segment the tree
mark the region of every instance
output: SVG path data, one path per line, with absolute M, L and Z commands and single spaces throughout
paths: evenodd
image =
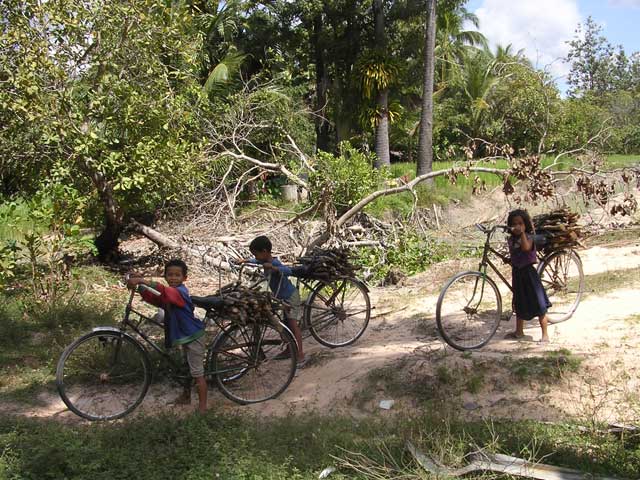
M 468 133 L 472 138 L 477 138 L 483 135 L 483 125 L 491 107 L 490 102 L 490 96 L 496 86 L 500 80 L 495 70 L 496 62 L 485 52 L 477 51 L 467 53 L 464 64 L 462 86 L 467 99 L 470 129 Z
M 438 13 L 436 25 L 437 33 L 435 55 L 440 64 L 439 73 L 439 88 L 444 88 L 458 72 L 469 46 L 487 48 L 487 41 L 482 33 L 472 30 L 463 30 L 464 23 L 468 23 L 479 29 L 479 21 L 477 16 L 469 12 L 463 7 L 457 5 L 449 9 L 441 8 Z
M 103 229 L 95 241 L 102 259 L 106 259 L 117 250 L 119 236 L 128 217 L 138 212 L 151 210 L 180 192 L 187 193 L 199 175 L 195 159 L 199 158 L 198 125 L 192 109 L 200 99 L 201 87 L 197 81 L 198 42 L 184 33 L 193 30 L 183 22 L 190 17 L 178 8 L 166 8 L 164 2 L 153 0 L 132 3 L 119 1 L 82 4 L 69 0 L 32 4 L 17 2 L 0 4 L 0 18 L 10 18 L 8 26 L 0 31 L 0 64 L 10 66 L 12 72 L 3 71 L 1 75 L 8 80 L 0 83 L 0 102 L 5 120 L 0 137 L 0 151 L 18 159 L 27 143 L 32 141 L 38 153 L 31 148 L 27 162 L 11 162 L 13 185 L 25 185 L 33 191 L 46 189 L 64 196 L 56 199 L 61 205 L 80 200 L 87 203 L 87 213 L 93 212 L 95 223 Z M 16 171 L 30 164 L 39 164 L 40 177 L 21 177 Z M 25 133 L 17 138 L 6 134 L 21 131 Z M 63 189 L 49 188 L 59 184 Z
M 377 117 L 375 137 L 375 150 L 377 158 L 376 165 L 377 168 L 390 165 L 389 142 L 389 114 L 388 110 L 389 98 L 389 85 L 392 80 L 391 75 L 383 75 L 377 82 L 377 95 L 376 99 L 377 113 Z M 375 47 L 384 55 L 386 52 L 385 15 L 382 0 L 373 0 L 373 13 L 375 21 Z
M 584 26 L 578 25 L 574 39 L 568 42 L 570 49 L 566 59 L 572 66 L 567 81 L 571 88 L 569 93 L 573 96 L 582 96 L 588 94 L 600 95 L 608 91 L 615 89 L 617 85 L 624 81 L 620 76 L 625 76 L 626 66 L 622 66 L 622 71 L 616 68 L 616 64 L 625 57 L 624 52 L 619 52 L 623 56 L 616 61 L 616 52 L 614 48 L 602 34 L 602 29 L 589 15 Z
M 437 0 L 427 0 L 427 11 L 426 26 L 423 57 L 424 55 L 424 78 L 422 100 L 422 109 L 419 133 L 419 141 L 417 171 L 417 177 L 432 172 L 433 154 L 433 91 L 434 79 L 435 57 L 434 53 L 436 32 L 436 4 Z

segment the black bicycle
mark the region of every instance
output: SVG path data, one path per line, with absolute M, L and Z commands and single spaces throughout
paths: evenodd
M 364 334 L 369 322 L 372 309 L 369 294 L 369 290 L 365 283 L 354 277 L 341 276 L 333 279 L 324 279 L 315 277 L 303 268 L 293 267 L 293 277 L 302 299 L 303 313 L 300 326 L 303 333 L 303 339 L 311 336 L 322 345 L 331 348 L 345 347 L 354 343 Z M 259 274 L 250 288 L 266 288 L 270 279 Z M 241 282 L 245 263 L 235 271 Z
M 191 378 L 182 358 L 178 359 L 142 330 L 143 325 L 153 324 L 159 327 L 163 325 L 133 308 L 135 292 L 132 291 L 122 320 L 118 326 L 97 327 L 72 343 L 64 350 L 57 364 L 56 379 L 57 388 L 62 400 L 72 412 L 88 420 L 114 420 L 129 414 L 139 406 L 147 393 L 152 380 L 152 362 L 145 344 L 165 360 L 170 375 L 184 385 L 190 385 Z M 223 300 L 219 297 L 192 297 L 193 304 L 206 310 L 205 322 L 217 324 L 217 335 L 206 351 L 205 375 L 216 383 L 221 393 L 231 400 L 240 404 L 256 403 L 275 398 L 285 390 L 293 379 L 296 369 L 296 342 L 286 326 L 258 322 L 245 325 L 238 325 L 227 322 L 217 314 Z M 294 354 L 285 361 L 274 358 L 287 347 Z M 154 289 L 142 286 L 158 296 Z
M 489 266 L 511 292 L 512 288 L 510 283 L 491 260 L 489 255 L 493 254 L 506 263 L 510 262 L 507 254 L 492 248 L 491 241 L 496 231 L 508 232 L 508 227 L 499 225 L 488 228 L 479 224 L 475 226 L 486 236 L 482 258 L 477 271 L 465 271 L 454 276 L 446 283 L 439 296 L 436 308 L 436 320 L 438 329 L 443 339 L 452 347 L 462 351 L 481 348 L 489 342 L 496 332 L 503 318 L 502 307 L 502 295 L 496 283 L 486 272 Z M 573 249 L 558 250 L 545 253 L 544 248 L 543 237 L 536 236 L 536 243 L 542 247 L 536 251 L 539 262 L 537 270 L 552 305 L 546 315 L 551 323 L 559 323 L 571 317 L 577 308 L 584 290 L 584 276 L 581 259 Z

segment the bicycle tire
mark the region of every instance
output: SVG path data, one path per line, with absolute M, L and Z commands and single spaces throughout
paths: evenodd
M 215 377 L 217 385 L 221 393 L 231 400 L 241 405 L 263 402 L 277 397 L 288 387 L 295 375 L 297 360 L 297 348 L 295 340 L 289 331 L 283 327 L 280 332 L 270 324 L 253 324 L 244 326 L 235 325 L 219 335 L 213 345 L 207 370 Z M 289 358 L 280 360 L 275 358 L 287 348 L 290 353 Z M 272 386 L 267 385 L 272 382 Z
M 304 306 L 305 323 L 309 326 L 309 331 L 316 341 L 329 348 L 337 348 L 350 345 L 357 341 L 365 332 L 370 319 L 371 307 L 367 288 L 359 280 L 351 278 L 343 278 L 331 282 L 319 283 L 314 289 Z M 353 294 L 347 302 L 344 291 L 348 288 Z
M 439 296 L 436 308 L 436 320 L 438 331 L 446 343 L 457 350 L 464 351 L 482 348 L 488 343 L 495 334 L 501 322 L 502 304 L 502 299 L 498 288 L 493 280 L 479 271 L 465 271 L 454 276 L 446 283 Z M 474 321 L 468 315 L 477 315 L 478 308 L 469 306 L 475 301 L 478 281 L 482 281 L 490 286 L 495 300 L 495 309 L 491 297 L 486 301 L 487 313 L 480 320 L 479 326 L 481 335 L 476 339 L 465 342 L 465 338 L 472 337 L 469 331 L 469 321 Z M 465 306 L 451 307 L 452 313 L 443 312 L 443 307 L 447 301 L 452 302 L 462 294 L 458 292 L 453 292 L 454 288 L 465 287 L 466 282 L 473 291 L 472 298 L 460 301 L 460 306 L 466 302 Z M 485 303 L 483 291 L 477 301 Z
M 564 322 L 573 316 L 580 302 L 584 289 L 584 276 L 582 262 L 578 254 L 572 250 L 561 250 L 553 253 L 543 259 L 538 266 L 537 270 L 544 288 L 552 304 L 547 313 L 548 321 L 553 324 Z M 574 297 L 567 303 L 561 300 L 570 295 L 569 285 L 575 285 L 573 293 Z M 575 269 L 570 272 L 571 264 Z M 559 274 L 563 278 L 558 278 Z
M 114 420 L 126 416 L 138 407 L 146 395 L 151 382 L 151 365 L 148 354 L 138 342 L 127 334 L 114 330 L 95 330 L 74 341 L 64 350 L 57 364 L 56 373 L 56 386 L 61 399 L 72 412 L 81 417 L 93 421 Z M 126 377 L 134 381 L 122 383 Z M 129 372 L 119 375 L 115 375 L 118 371 Z

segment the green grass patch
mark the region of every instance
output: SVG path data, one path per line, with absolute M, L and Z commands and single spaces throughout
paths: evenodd
M 623 229 L 606 231 L 608 232 L 589 238 L 587 242 L 588 246 L 607 246 L 607 244 L 621 242 L 638 242 L 640 237 L 640 228 L 627 228 Z
M 520 382 L 538 381 L 543 382 L 549 382 L 559 380 L 564 373 L 574 373 L 578 371 L 582 362 L 581 358 L 572 354 L 568 349 L 561 349 L 560 350 L 549 352 L 542 356 L 529 357 L 516 359 L 508 362 L 508 368 L 516 379 Z
M 640 325 L 640 314 L 635 314 L 629 316 L 624 319 L 626 323 L 627 323 L 634 326 Z
M 621 270 L 612 270 L 590 275 L 585 275 L 585 292 L 587 295 L 592 294 L 600 294 L 622 288 L 631 288 L 640 282 L 640 269 L 634 267 Z
M 612 154 L 606 156 L 605 161 L 605 165 L 610 168 L 614 168 L 631 167 L 640 164 L 640 155 L 635 154 L 635 155 Z
M 119 319 L 125 302 L 126 292 L 91 290 L 95 284 L 105 288 L 113 284 L 114 275 L 98 267 L 84 267 L 74 271 L 70 292 L 53 304 L 35 301 L 28 290 L 14 290 L 10 292 L 0 293 L 0 395 L 8 399 L 34 403 L 36 399 L 35 393 L 45 386 L 50 386 L 54 379 L 56 363 L 63 349 L 77 337 L 98 325 L 112 325 Z
M 471 173 L 468 178 L 459 174 L 455 184 L 451 184 L 447 177 L 436 177 L 432 186 L 422 185 L 416 188 L 418 199 L 417 205 L 421 207 L 430 207 L 434 204 L 444 206 L 454 202 L 467 202 L 471 197 L 476 175 L 489 188 L 494 188 L 501 185 L 502 181 L 498 176 L 487 173 Z M 411 211 L 415 198 L 408 192 L 403 194 L 380 198 L 367 207 L 369 212 L 379 216 L 386 212 L 392 212 L 396 214 L 405 214 Z M 634 166 L 640 163 L 640 155 L 606 155 L 605 160 L 605 168 L 617 168 Z M 415 178 L 416 164 L 407 162 L 393 163 L 390 169 L 392 178 L 398 178 L 403 177 L 411 180 Z M 433 164 L 433 171 L 447 169 L 457 166 L 466 165 L 463 159 L 452 161 L 438 161 Z M 570 156 L 565 156 L 560 158 L 553 170 L 565 170 L 577 164 L 577 159 Z M 479 162 L 474 166 L 481 167 L 507 169 L 509 165 L 506 160 L 501 159 L 494 162 Z M 548 167 L 554 162 L 555 156 L 543 156 L 542 161 L 542 167 Z
M 392 398 L 409 397 L 425 402 L 436 399 L 437 395 L 436 386 L 431 382 L 412 379 L 408 379 L 404 373 L 408 364 L 406 360 L 402 360 L 395 363 L 374 369 L 369 372 L 365 378 L 363 387 L 353 398 L 354 402 L 361 408 L 367 403 L 375 399 L 378 392 L 383 391 L 385 395 Z
M 578 469 L 586 473 L 635 478 L 640 470 L 640 446 L 636 438 L 581 432 L 573 425 L 556 425 L 525 421 L 462 422 L 435 414 L 410 417 L 397 416 L 386 420 L 375 418 L 356 419 L 342 416 L 323 417 L 311 415 L 261 419 L 225 415 L 213 410 L 206 415 L 181 418 L 169 415 L 142 417 L 117 423 L 97 425 L 67 425 L 51 422 L 0 417 L 0 472 L 3 478 L 38 479 L 125 479 L 156 480 L 162 478 L 176 478 L 192 480 L 219 479 L 312 480 L 327 466 L 339 467 L 330 477 L 340 480 L 372 478 L 341 462 L 346 458 L 384 469 L 388 474 L 382 478 L 427 478 L 407 454 L 404 443 L 409 439 L 423 453 L 448 466 L 465 465 L 464 456 L 481 448 L 490 453 L 502 453 L 554 465 Z

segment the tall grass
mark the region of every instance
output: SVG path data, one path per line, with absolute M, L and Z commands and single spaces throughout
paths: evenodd
M 191 480 L 227 479 L 312 480 L 327 466 L 338 467 L 329 477 L 336 480 L 376 478 L 430 478 L 408 456 L 404 444 L 408 439 L 422 452 L 449 466 L 464 465 L 466 455 L 481 448 L 488 453 L 504 453 L 535 461 L 578 469 L 588 473 L 637 478 L 640 467 L 640 446 L 637 440 L 581 431 L 573 425 L 553 425 L 527 421 L 464 422 L 434 415 L 407 417 L 400 416 L 387 420 L 372 417 L 356 419 L 345 416 L 320 417 L 310 413 L 286 418 L 258 418 L 229 415 L 218 409 L 203 416 L 178 417 L 170 415 L 136 418 L 113 424 L 72 426 L 54 422 L 0 418 L 0 478 L 49 479 L 126 479 L 155 480 L 163 478 L 177 478 Z M 347 457 L 352 465 L 360 463 L 387 473 L 380 477 L 369 477 L 346 464 Z

